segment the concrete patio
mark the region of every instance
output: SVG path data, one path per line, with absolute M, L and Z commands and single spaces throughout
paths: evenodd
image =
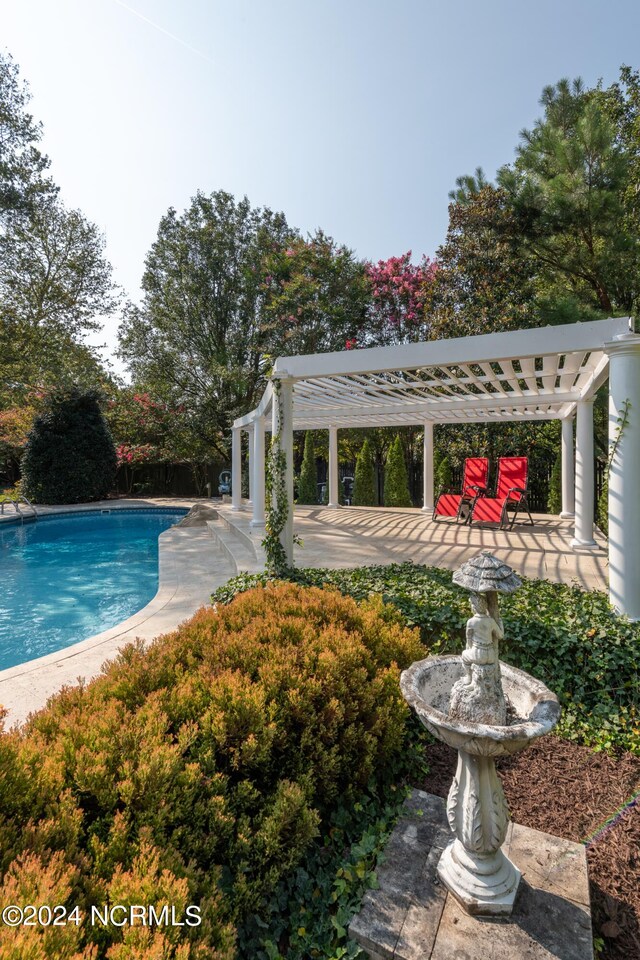
M 607 544 L 595 531 L 597 548 L 571 548 L 574 522 L 547 515 L 534 515 L 535 526 L 517 522 L 511 530 L 432 521 L 430 514 L 417 509 L 346 507 L 337 508 L 296 506 L 294 513 L 294 532 L 304 541 L 293 549 L 296 566 L 327 567 L 347 567 L 408 561 L 441 567 L 453 570 L 474 553 L 486 548 L 525 576 L 578 585 L 585 589 L 607 590 Z M 246 503 L 238 512 L 227 505 L 218 508 L 219 514 L 243 538 L 250 539 L 257 549 L 264 532 L 251 529 L 251 507 Z

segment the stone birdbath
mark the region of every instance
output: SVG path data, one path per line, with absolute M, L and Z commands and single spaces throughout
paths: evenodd
M 447 798 L 447 817 L 454 837 L 443 853 L 437 869 L 441 881 L 471 915 L 508 916 L 513 910 L 521 874 L 501 849 L 506 837 L 509 814 L 502 786 L 495 768 L 495 758 L 521 751 L 536 738 L 549 732 L 559 720 L 560 706 L 556 696 L 548 688 L 528 674 L 499 661 L 498 643 L 505 635 L 499 611 L 498 594 L 515 592 L 522 583 L 509 567 L 485 551 L 454 572 L 453 582 L 470 591 L 473 615 L 466 624 L 466 647 L 461 656 L 434 656 L 415 663 L 401 674 L 402 694 L 431 734 L 458 751 L 457 770 Z

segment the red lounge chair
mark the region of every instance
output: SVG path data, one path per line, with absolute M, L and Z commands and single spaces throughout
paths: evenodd
M 467 521 L 471 514 L 473 506 L 477 498 L 485 492 L 488 476 L 488 458 L 469 458 L 464 461 L 462 488 L 462 492 L 458 494 L 447 492 L 441 492 L 438 496 L 434 508 L 432 519 L 437 522 L 441 517 L 454 517 L 457 521 L 461 519 Z
M 471 515 L 471 522 L 488 522 L 499 523 L 501 528 L 506 526 L 509 521 L 509 510 L 513 513 L 509 529 L 513 527 L 518 512 L 522 509 L 526 510 L 530 524 L 534 523 L 529 510 L 527 498 L 528 457 L 504 457 L 498 459 L 498 472 L 495 496 L 478 498 L 474 503 Z

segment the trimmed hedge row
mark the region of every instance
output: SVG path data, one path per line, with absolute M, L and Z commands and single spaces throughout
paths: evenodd
M 271 894 L 302 858 L 341 805 L 358 797 L 368 781 L 391 778 L 404 751 L 407 710 L 399 691 L 398 673 L 423 652 L 416 632 L 404 627 L 397 613 L 373 600 L 360 606 L 337 593 L 288 584 L 250 590 L 217 611 L 207 609 L 147 650 L 132 645 L 93 683 L 65 690 L 32 720 L 24 733 L 10 732 L 0 737 L 0 862 L 3 903 L 77 904 L 84 915 L 92 904 L 175 904 L 179 913 L 189 904 L 200 905 L 203 921 L 199 927 L 67 927 L 0 928 L 0 954 L 37 960 L 105 957 L 111 960 L 229 960 L 236 955 L 236 927 L 267 908 Z

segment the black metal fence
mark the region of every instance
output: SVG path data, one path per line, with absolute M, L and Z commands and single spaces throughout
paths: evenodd
M 148 496 L 187 497 L 218 495 L 218 482 L 220 473 L 225 466 L 221 464 L 201 464 L 195 465 L 184 463 L 176 464 L 148 464 L 133 468 L 123 466 L 119 468 L 116 478 L 117 493 Z
M 136 468 L 132 474 L 129 468 L 119 468 L 115 486 L 119 493 L 136 495 L 188 497 L 218 495 L 218 482 L 221 471 L 229 466 L 222 464 L 192 464 L 168 464 L 144 465 Z M 550 489 L 551 465 L 546 461 L 530 462 L 529 479 L 529 504 L 533 512 L 546 513 Z M 422 463 L 413 463 L 408 473 L 409 492 L 415 506 L 422 506 L 423 480 Z M 594 466 L 595 488 L 594 493 L 596 506 L 603 489 L 606 473 L 606 463 L 596 458 Z M 317 469 L 319 500 L 321 496 L 322 485 L 328 483 L 328 466 L 325 460 L 317 459 Z M 355 462 L 341 462 L 339 466 L 339 476 L 341 483 L 355 477 Z M 379 503 L 384 503 L 384 465 L 376 464 L 376 471 Z M 452 471 L 452 489 L 459 489 L 462 481 L 462 467 L 453 466 Z M 490 485 L 495 482 L 495 477 L 490 476 Z
M 529 473 L 529 505 L 532 512 L 539 513 L 546 513 L 550 490 L 552 466 L 548 461 L 530 462 Z M 423 463 L 413 463 L 408 473 L 409 490 L 414 506 L 421 506 L 423 501 Z M 606 473 L 606 462 L 596 459 L 594 463 L 594 509 L 596 509 L 604 485 Z M 379 503 L 383 504 L 384 486 L 384 465 L 377 464 L 376 469 Z M 339 476 L 341 481 L 346 477 L 355 477 L 355 463 L 340 463 Z M 327 483 L 328 467 L 326 461 L 318 460 L 318 480 L 320 485 Z M 462 466 L 454 467 L 452 469 L 452 489 L 460 489 L 462 480 Z M 490 475 L 489 486 L 495 483 L 495 476 Z

